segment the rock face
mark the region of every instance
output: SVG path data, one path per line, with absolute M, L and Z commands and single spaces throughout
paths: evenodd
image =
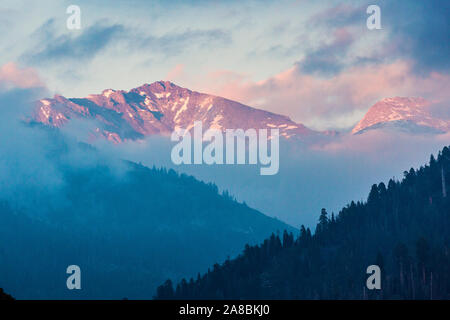
M 257 109 L 220 97 L 196 92 L 178 86 L 170 82 L 159 81 L 151 84 L 146 84 L 128 91 L 107 89 L 100 94 L 89 95 L 85 98 L 67 98 L 57 95 L 52 99 L 42 99 L 37 104 L 34 120 L 49 126 L 60 127 L 72 119 L 77 118 L 96 120 L 96 134 L 118 143 L 123 141 L 140 139 L 150 135 L 169 135 L 177 128 L 192 129 L 195 121 L 202 121 L 204 131 L 210 128 L 215 128 L 220 130 L 231 129 L 263 129 L 278 128 L 281 136 L 287 139 L 294 137 L 301 137 L 318 134 L 302 125 L 294 122 L 288 117 Z
M 436 118 L 430 112 L 431 103 L 423 98 L 394 97 L 396 98 L 387 98 L 380 101 L 371 107 L 362 120 L 353 128 L 352 133 L 355 134 L 364 132 L 368 130 L 384 127 L 390 127 L 397 128 L 414 133 L 422 133 L 426 132 L 435 133 L 442 133 L 450 131 L 450 121 Z

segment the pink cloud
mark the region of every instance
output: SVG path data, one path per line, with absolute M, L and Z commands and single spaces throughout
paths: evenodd
M 184 77 L 185 75 L 185 68 L 184 64 L 177 64 L 174 68 L 169 71 L 166 76 L 166 80 L 171 81 L 175 81 L 180 79 Z
M 399 61 L 378 65 L 355 66 L 329 78 L 324 78 L 319 76 L 301 73 L 298 67 L 294 66 L 280 73 L 261 81 L 251 81 L 248 76 L 228 71 L 219 71 L 208 74 L 201 82 L 205 91 L 244 103 L 252 106 L 287 115 L 297 122 L 302 122 L 308 125 L 324 129 L 325 123 L 333 123 L 333 119 L 337 119 L 336 127 L 343 127 L 350 126 L 358 121 L 363 113 L 372 105 L 383 98 L 397 96 L 420 96 L 435 102 L 450 101 L 450 78 L 447 74 L 433 73 L 426 77 L 417 76 L 412 71 L 412 66 L 408 61 Z
M 0 84 L 4 84 L 8 86 L 12 86 L 22 88 L 45 87 L 43 83 L 40 79 L 37 72 L 31 68 L 20 68 L 17 64 L 13 62 L 9 62 L 0 67 Z
M 330 8 L 327 8 L 317 13 L 310 18 L 309 23 L 319 24 L 320 23 L 325 23 L 343 25 L 350 24 L 352 21 L 361 16 L 361 12 L 365 12 L 366 6 L 362 5 L 356 6 L 349 5 L 349 4 L 342 3 Z

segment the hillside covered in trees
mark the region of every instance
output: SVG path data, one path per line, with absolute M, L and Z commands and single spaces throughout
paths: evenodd
M 350 203 L 335 216 L 322 209 L 314 234 L 303 226 L 298 238 L 286 231 L 282 236 L 274 234 L 260 245 L 253 246 L 247 245 L 244 251 L 238 258 L 214 265 L 207 273 L 189 281 L 183 280 L 174 287 L 169 279 L 157 289 L 156 299 L 450 299 L 450 199 L 448 194 L 450 177 L 450 150 L 446 146 L 436 158 L 432 155 L 429 164 L 416 170 L 405 171 L 403 181 L 390 180 L 387 185 L 383 183 L 372 186 L 367 201 Z M 381 290 L 367 290 L 366 281 L 369 276 L 366 272 L 367 266 L 377 264 L 381 270 Z
M 0 181 L 0 287 L 17 299 L 92 299 L 151 298 L 158 284 L 168 278 L 179 278 L 203 270 L 216 261 L 224 261 L 228 256 L 236 257 L 247 242 L 257 244 L 274 232 L 288 228 L 294 229 L 278 220 L 267 216 L 236 201 L 226 192 L 219 192 L 217 186 L 201 182 L 193 177 L 177 173 L 173 170 L 150 168 L 134 163 L 105 159 L 88 145 L 70 145 L 55 132 L 48 132 L 49 136 L 43 168 L 52 168 L 52 175 L 47 175 L 52 181 L 37 180 L 35 186 L 27 181 L 19 181 L 13 191 L 10 184 Z M 82 278 L 82 290 L 66 290 L 67 266 L 74 264 L 81 268 Z

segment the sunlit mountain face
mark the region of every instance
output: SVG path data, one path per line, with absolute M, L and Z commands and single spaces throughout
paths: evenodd
M 289 117 L 253 108 L 225 98 L 197 92 L 181 87 L 167 81 L 161 81 L 150 84 L 146 84 L 128 91 L 107 89 L 100 94 L 89 95 L 85 98 L 67 98 L 58 95 L 51 99 L 43 99 L 39 101 L 34 117 L 36 121 L 55 127 L 61 127 L 73 118 L 96 120 L 99 126 L 96 130 L 99 135 L 117 143 L 126 140 L 136 140 L 152 135 L 158 135 L 169 136 L 176 128 L 192 129 L 195 121 L 201 121 L 205 131 L 210 128 L 221 130 L 238 128 L 246 130 L 250 128 L 276 128 L 280 130 L 280 136 L 286 138 L 312 136 L 320 133 L 307 128 L 302 124 L 293 122 Z
M 182 128 L 191 131 L 195 121 L 201 121 L 204 130 L 215 129 L 222 131 L 235 128 L 247 129 L 252 128 L 279 129 L 283 139 L 305 140 L 312 137 L 332 137 L 338 135 L 339 131 L 317 131 L 309 129 L 305 125 L 292 121 L 289 117 L 258 109 L 221 97 L 193 91 L 180 87 L 169 81 L 160 81 L 150 84 L 146 84 L 128 91 L 107 89 L 100 94 L 91 94 L 84 98 L 67 98 L 60 95 L 39 100 L 33 115 L 33 120 L 49 126 L 60 128 L 73 119 L 93 120 L 97 126 L 90 134 L 94 137 L 102 137 L 115 143 L 137 140 L 156 135 L 169 136 L 175 129 Z M 450 129 L 450 120 L 438 118 L 431 113 L 432 102 L 422 98 L 394 97 L 381 100 L 372 106 L 352 130 L 352 134 L 360 134 L 368 130 L 390 128 L 412 133 L 447 133 Z
M 422 98 L 416 98 L 396 97 L 394 98 L 387 98 L 380 101 L 371 107 L 365 116 L 352 130 L 353 134 L 361 133 L 368 130 L 385 127 L 390 127 L 407 130 L 411 133 L 422 133 L 426 132 L 435 133 L 444 133 L 450 131 L 450 120 L 437 118 L 431 114 L 431 110 L 432 103 Z

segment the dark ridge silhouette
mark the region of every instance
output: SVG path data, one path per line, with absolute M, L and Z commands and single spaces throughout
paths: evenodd
M 0 288 L 0 301 L 12 301 L 15 299 L 12 296 L 4 292 L 2 288 Z
M 429 164 L 414 170 L 405 171 L 403 181 L 390 180 L 387 186 L 383 183 L 373 185 L 366 202 L 352 202 L 341 210 L 336 217 L 323 208 L 314 234 L 303 226 L 297 238 L 285 231 L 282 238 L 274 234 L 260 245 L 252 246 L 247 245 L 241 255 L 220 265 L 216 264 L 206 273 L 188 281 L 184 279 L 174 288 L 170 279 L 157 288 L 156 299 L 450 299 L 450 201 L 447 191 L 450 187 L 450 150 L 446 146 L 436 157 L 431 156 Z M 368 290 L 365 283 L 369 276 L 366 272 L 369 265 L 378 265 L 381 270 L 381 290 Z

